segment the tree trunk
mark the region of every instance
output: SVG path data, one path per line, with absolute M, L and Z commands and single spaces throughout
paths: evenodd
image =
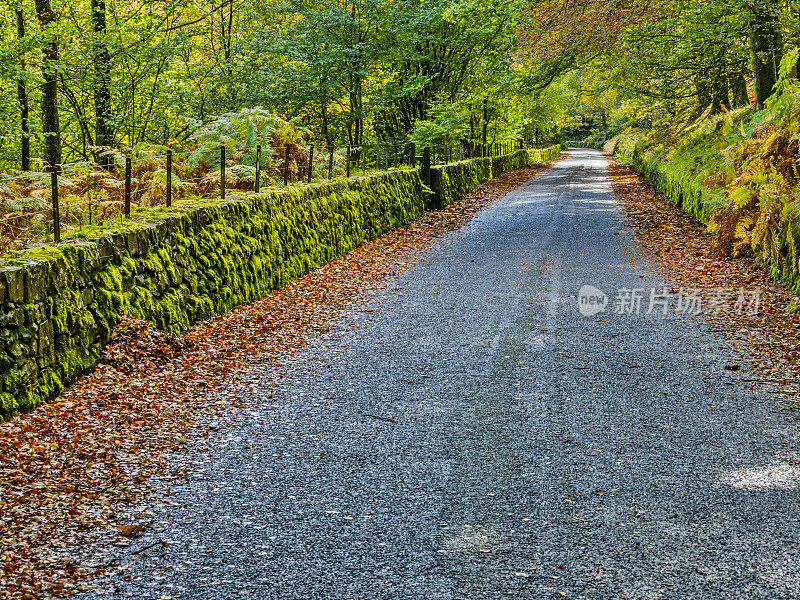
M 20 105 L 21 153 L 21 167 L 22 171 L 30 171 L 30 141 L 29 118 L 29 104 L 26 85 L 24 78 L 20 77 L 17 82 L 17 92 Z M 20 40 L 25 37 L 24 18 L 22 10 L 16 10 L 16 26 L 17 36 Z M 25 71 L 25 62 L 23 57 L 20 61 L 22 71 Z
M 782 56 L 782 42 L 780 28 L 775 14 L 762 7 L 753 7 L 750 12 L 750 46 L 756 101 L 759 110 L 763 109 L 765 101 L 772 95 L 777 80 L 778 70 Z
M 711 94 L 707 80 L 697 79 L 695 83 L 696 95 L 696 106 L 689 118 L 689 122 L 693 122 L 701 116 L 709 106 L 712 100 Z
M 44 60 L 42 66 L 42 70 L 44 81 L 42 88 L 42 124 L 45 143 L 45 159 L 49 166 L 55 166 L 61 164 L 61 140 L 58 109 L 58 41 L 56 37 L 55 26 L 57 18 L 51 6 L 50 0 L 35 0 L 35 12 L 45 38 L 49 40 L 44 49 Z
M 711 101 L 711 114 L 718 114 L 724 111 L 722 109 L 730 109 L 730 101 L 728 93 L 728 83 L 720 71 L 716 71 L 713 76 L 711 87 L 712 96 Z
M 332 139 L 330 133 L 328 114 L 328 103 L 327 92 L 324 97 L 321 101 L 322 121 L 322 135 L 326 142 L 329 151 L 332 151 L 333 144 L 332 143 Z
M 221 44 L 225 73 L 228 79 L 228 88 L 230 92 L 225 101 L 230 111 L 236 110 L 236 86 L 232 85 L 233 67 L 231 63 L 232 53 L 232 43 L 233 7 L 233 0 L 229 0 L 220 4 Z M 226 16 L 225 11 L 226 5 L 228 9 L 228 15 Z
M 353 143 L 357 146 L 363 145 L 364 141 L 363 134 L 363 117 L 362 83 L 360 74 L 356 73 L 352 79 L 352 88 L 350 92 L 350 106 L 354 128 L 354 136 Z M 357 65 L 355 69 L 359 68 Z
M 95 34 L 94 47 L 94 67 L 96 76 L 95 99 L 95 142 L 97 146 L 113 147 L 113 129 L 111 123 L 111 105 L 110 82 L 111 61 L 109 52 L 105 42 L 106 30 L 106 8 L 104 0 L 91 0 L 93 28 Z M 96 161 L 106 167 L 110 165 L 111 161 L 108 155 L 100 156 L 100 152 L 95 152 Z
M 739 108 L 747 106 L 750 104 L 750 100 L 747 89 L 747 83 L 742 73 L 738 73 L 732 77 L 730 81 L 731 95 L 734 108 Z

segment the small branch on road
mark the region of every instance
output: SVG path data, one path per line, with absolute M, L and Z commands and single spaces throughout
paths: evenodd
M 366 416 L 370 417 L 374 419 L 391 422 L 392 423 L 397 423 L 397 420 L 393 418 L 370 414 L 368 414 L 364 416 Z

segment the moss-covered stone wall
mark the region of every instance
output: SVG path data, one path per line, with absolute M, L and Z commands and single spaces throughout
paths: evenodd
M 710 207 L 719 206 L 724 200 L 719 189 L 705 185 L 704 179 L 711 177 L 703 173 L 699 165 L 700 161 L 695 161 L 693 156 L 685 156 L 671 147 L 664 145 L 647 146 L 647 139 L 645 134 L 620 137 L 614 144 L 612 152 L 622 163 L 632 166 L 641 173 L 672 201 L 704 223 L 708 218 Z M 697 145 L 690 150 L 691 155 L 697 151 Z
M 558 156 L 562 150 L 559 144 L 545 149 L 517 150 L 509 154 L 488 158 L 474 158 L 446 165 L 431 168 L 431 181 L 430 186 L 433 193 L 429 202 L 435 207 L 441 207 L 463 197 L 476 186 L 482 183 L 509 171 L 526 167 L 538 162 L 545 162 Z
M 431 176 L 430 187 L 433 192 L 430 202 L 435 208 L 445 206 L 463 197 L 476 186 L 492 178 L 492 158 L 474 158 L 446 165 L 431 168 Z
M 142 317 L 166 332 L 180 332 L 197 321 L 254 300 L 361 244 L 422 215 L 427 204 L 419 172 L 410 169 L 238 197 L 138 210 L 133 216 L 135 223 L 93 240 L 27 249 L 0 260 L 0 421 L 53 397 L 98 362 L 102 348 L 124 313 Z M 557 146 L 544 150 L 521 150 L 506 156 L 468 160 L 432 170 L 433 204 L 440 207 L 462 197 L 477 185 L 501 173 L 555 157 L 561 149 Z
M 143 221 L 96 240 L 28 249 L 2 261 L 0 268 L 0 420 L 53 397 L 98 362 L 101 349 L 124 313 L 146 318 L 164 331 L 178 332 L 201 319 L 256 299 L 355 247 L 421 215 L 425 208 L 422 183 L 416 170 L 402 170 L 359 179 L 344 180 L 191 205 L 145 209 L 133 217 Z

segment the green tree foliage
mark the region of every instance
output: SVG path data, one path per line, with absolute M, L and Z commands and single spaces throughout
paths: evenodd
M 644 118 L 643 125 L 667 116 L 674 121 L 694 121 L 702 115 L 726 112 L 755 103 L 761 108 L 774 92 L 782 56 L 798 44 L 798 2 L 783 0 L 633 0 L 624 3 L 595 0 L 530 0 L 524 21 L 523 50 L 530 63 L 525 82 L 530 90 L 540 89 L 577 71 L 602 73 L 619 92 L 619 108 L 623 106 L 632 120 Z
M 4 41 L 0 51 L 0 132 L 0 170 L 20 169 L 23 155 L 32 156 L 34 170 L 49 162 L 93 159 L 101 163 L 125 148 L 199 145 L 201 125 L 220 120 L 213 115 L 232 115 L 259 107 L 309 133 L 303 142 L 329 146 L 380 144 L 398 147 L 411 137 L 450 143 L 480 140 L 483 124 L 482 100 L 490 98 L 488 132 L 493 140 L 512 140 L 532 118 L 527 110 L 553 95 L 544 93 L 533 100 L 520 84 L 527 67 L 518 57 L 521 6 L 518 0 L 502 3 L 485 0 L 161 0 L 120 4 L 118 0 L 4 0 L 0 23 Z M 30 140 L 30 150 L 23 151 L 23 140 Z M 540 119 L 535 129 L 539 132 L 547 119 Z
M 242 115 L 259 107 L 306 133 L 303 142 L 323 146 L 400 146 L 408 139 L 431 144 L 481 143 L 485 126 L 488 141 L 513 141 L 520 136 L 544 138 L 561 131 L 564 136 L 582 133 L 599 141 L 621 114 L 653 120 L 666 116 L 693 120 L 702 114 L 729 111 L 753 103 L 763 106 L 772 94 L 782 56 L 798 45 L 798 3 L 794 0 L 630 0 L 622 3 L 599 0 L 245 0 L 159 0 L 125 3 L 114 0 L 2 0 L 0 15 L 0 170 L 41 169 L 45 163 L 91 159 L 101 162 L 126 148 L 181 146 L 191 149 L 201 143 L 200 127 L 220 120 L 215 115 Z

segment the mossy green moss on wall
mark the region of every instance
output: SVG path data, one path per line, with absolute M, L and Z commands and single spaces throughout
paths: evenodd
M 752 106 L 726 114 L 709 116 L 679 130 L 665 123 L 649 131 L 628 129 L 605 148 L 614 152 L 621 162 L 631 165 L 651 181 L 669 198 L 708 226 L 708 230 L 716 234 L 715 250 L 729 256 L 750 255 L 793 289 L 800 290 L 800 220 L 797 208 L 797 140 L 800 129 L 795 108 L 783 115 L 779 112 L 771 116 L 768 110 L 754 113 Z M 797 106 L 797 98 L 792 95 L 792 106 Z
M 136 216 L 147 222 L 131 225 L 109 236 L 88 242 L 41 247 L 20 252 L 0 266 L 0 295 L 3 305 L 0 327 L 0 420 L 53 397 L 98 362 L 101 349 L 124 313 L 147 319 L 166 332 L 178 332 L 201 319 L 256 299 L 355 247 L 423 214 L 425 207 L 421 182 L 417 171 L 403 169 L 359 179 L 341 180 L 221 201 L 147 209 Z
M 430 186 L 433 193 L 431 204 L 436 207 L 445 206 L 463 197 L 478 185 L 492 178 L 492 158 L 474 158 L 447 165 L 431 168 L 431 182 Z
M 563 149 L 561 145 L 554 145 L 546 148 L 536 149 L 527 149 L 529 160 L 531 164 L 550 161 L 558 157 Z
M 488 158 L 475 158 L 437 167 L 431 169 L 431 187 L 433 195 L 430 201 L 433 206 L 438 207 L 445 206 L 463 197 L 476 186 L 482 183 L 509 171 L 527 167 L 538 162 L 545 162 L 560 155 L 561 147 L 557 145 L 546 149 L 518 150 L 509 154 Z

